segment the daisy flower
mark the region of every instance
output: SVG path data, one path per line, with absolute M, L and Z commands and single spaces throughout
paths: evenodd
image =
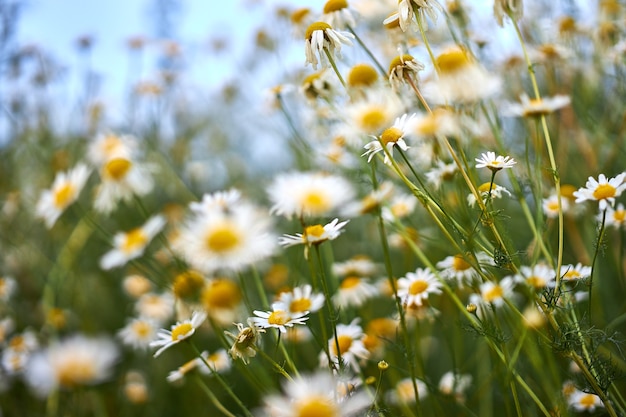
M 358 276 L 371 276 L 379 272 L 380 266 L 374 262 L 367 255 L 356 255 L 345 261 L 332 263 L 331 269 L 334 275 L 341 276 L 355 275 Z
M 611 226 L 617 229 L 622 228 L 626 225 L 626 210 L 623 203 L 619 203 L 616 208 L 609 206 L 607 208 L 605 220 L 605 223 L 607 227 Z M 601 218 L 598 219 L 601 221 Z
M 605 407 L 599 396 L 589 393 L 584 392 L 574 388 L 574 390 L 567 399 L 568 405 L 578 412 L 593 412 L 600 407 Z
M 500 89 L 500 80 L 480 66 L 467 50 L 455 45 L 446 49 L 436 57 L 437 78 L 431 80 L 423 86 L 423 93 L 427 98 L 437 103 L 469 103 L 489 97 Z
M 362 329 L 358 324 L 359 318 L 353 320 L 350 324 L 337 324 L 336 329 L 336 337 L 331 337 L 328 341 L 328 349 L 330 356 L 331 364 L 328 363 L 328 357 L 326 352 L 322 351 L 319 356 L 320 366 L 328 367 L 330 365 L 334 369 L 339 369 L 342 364 L 346 364 L 355 371 L 359 371 L 360 367 L 359 360 L 365 360 L 369 357 L 370 353 L 364 346 L 363 341 L 365 336 Z M 341 365 L 339 362 L 339 357 L 341 357 Z
M 295 172 L 278 175 L 268 187 L 267 192 L 272 203 L 271 213 L 284 216 L 290 219 L 293 215 L 300 217 L 321 217 L 337 211 L 353 200 L 354 194 L 353 185 L 342 177 L 335 175 L 329 175 L 318 172 Z
M 294 313 L 290 313 L 289 306 L 281 302 L 276 302 L 272 304 L 272 311 L 267 312 L 256 310 L 252 312 L 257 316 L 255 317 L 251 317 L 251 321 L 258 327 L 266 329 L 271 327 L 279 329 L 281 333 L 287 333 L 287 327 L 292 327 L 296 324 L 300 324 L 305 325 L 308 318 L 309 311 Z
M 102 269 L 107 270 L 117 267 L 122 266 L 131 260 L 141 256 L 152 239 L 162 230 L 166 223 L 166 219 L 162 216 L 158 215 L 149 219 L 143 226 L 131 230 L 127 232 L 117 233 L 113 238 L 114 248 L 103 256 L 100 261 L 100 265 Z
M 519 21 L 522 17 L 523 13 L 523 4 L 522 0 L 495 0 L 493 8 L 494 16 L 499 26 L 503 26 L 504 17 L 511 18 L 515 21 Z
M 170 330 L 160 329 L 157 333 L 157 340 L 155 340 L 150 343 L 150 347 L 158 347 L 159 349 L 154 353 L 154 357 L 158 357 L 161 353 L 170 347 L 192 336 L 197 328 L 205 321 L 207 314 L 202 311 L 195 311 L 192 315 L 191 319 L 185 320 L 172 325 Z
M 610 206 L 614 205 L 616 197 L 620 196 L 626 187 L 624 180 L 626 177 L 626 171 L 609 180 L 604 174 L 600 174 L 597 181 L 593 177 L 589 177 L 586 185 L 573 193 L 576 198 L 575 202 L 580 203 L 587 200 L 592 200 L 599 201 L 599 210 L 605 210 Z
M 119 135 L 110 132 L 98 134 L 88 148 L 87 152 L 87 156 L 90 162 L 97 167 L 101 167 L 107 162 L 115 158 L 121 158 L 130 159 L 136 154 L 137 148 L 137 140 L 134 136 L 125 134 Z
M 588 278 L 591 274 L 592 269 L 591 266 L 582 265 L 582 263 L 578 263 L 575 265 L 571 264 L 567 265 L 562 265 L 560 274 L 562 279 L 566 281 L 574 281 L 586 278 Z
M 398 320 L 386 317 L 372 319 L 368 322 L 365 331 L 365 336 L 363 340 L 364 345 L 371 354 L 377 358 L 383 358 L 385 349 L 386 343 L 392 343 L 395 341 L 398 334 L 399 326 Z
M 200 302 L 209 316 L 218 323 L 225 325 L 232 323 L 237 316 L 242 299 L 241 289 L 237 283 L 227 278 L 214 278 L 205 283 L 200 294 Z
M 556 284 L 556 274 L 553 268 L 550 267 L 544 263 L 539 263 L 531 267 L 527 266 L 521 266 L 519 275 L 515 275 L 514 280 L 517 282 L 525 283 L 536 290 L 540 290 L 544 288 L 553 288 Z
M 138 371 L 129 371 L 125 376 L 123 390 L 125 397 L 133 404 L 144 404 L 148 401 L 149 395 L 148 386 L 147 386 L 145 377 Z
M 247 201 L 240 200 L 228 210 L 196 210 L 181 227 L 172 245 L 175 251 L 196 270 L 209 274 L 221 269 L 238 270 L 262 260 L 272 255 L 275 249 L 275 238 L 271 231 L 271 218 L 265 213 Z
M 300 89 L 301 93 L 310 101 L 314 101 L 320 98 L 330 98 L 333 94 L 334 87 L 331 80 L 331 73 L 325 69 L 322 70 L 306 76 L 301 84 Z
M 278 301 L 287 306 L 290 314 L 295 314 L 307 312 L 315 312 L 319 310 L 323 307 L 325 299 L 324 295 L 320 293 L 313 293 L 311 285 L 306 284 L 302 286 L 295 287 L 290 291 L 280 293 Z
M 305 51 L 306 59 L 305 64 L 311 64 L 315 70 L 319 62 L 325 67 L 329 65 L 327 53 L 332 57 L 336 53 L 339 57 L 342 44 L 351 46 L 354 35 L 348 32 L 341 32 L 333 29 L 331 25 L 325 22 L 318 21 L 311 24 L 307 29 L 305 35 Z
M 442 278 L 450 280 L 456 280 L 459 288 L 463 288 L 464 284 L 468 284 L 477 276 L 477 272 L 467 260 L 465 255 L 458 254 L 457 255 L 449 256 L 436 264 L 437 268 L 441 269 L 440 274 Z M 478 252 L 476 255 L 477 261 L 479 265 L 493 265 L 493 261 L 491 257 L 484 252 Z
M 430 270 L 421 268 L 417 268 L 415 272 L 408 272 L 405 276 L 397 280 L 397 294 L 405 305 L 415 305 L 419 306 L 423 305 L 424 301 L 428 299 L 429 294 L 441 294 L 442 285 Z
M 393 222 L 397 219 L 401 219 L 406 217 L 413 213 L 417 205 L 418 200 L 413 194 L 398 193 L 391 200 L 388 205 L 384 206 L 382 210 L 382 218 L 389 222 Z
M 52 228 L 56 221 L 69 205 L 76 201 L 90 174 L 90 170 L 85 164 L 79 164 L 67 172 L 62 172 L 57 174 L 50 190 L 43 191 L 36 205 L 36 216 L 44 220 L 45 224 L 48 229 Z
M 197 357 L 187 362 L 175 370 L 170 372 L 166 378 L 168 382 L 173 383 L 181 381 L 189 372 L 196 370 L 205 375 L 209 375 L 215 372 L 225 372 L 232 366 L 227 353 L 225 349 L 221 349 L 212 354 L 207 351 L 201 352 L 201 357 Z
M 459 169 L 455 162 L 447 163 L 441 160 L 438 160 L 435 162 L 435 166 L 425 173 L 426 179 L 436 189 L 440 188 L 443 182 L 451 180 Z
M 356 392 L 349 395 L 340 395 L 344 391 L 340 388 L 346 385 L 326 372 L 318 372 L 313 374 L 304 375 L 285 382 L 283 386 L 284 395 L 270 395 L 264 399 L 264 411 L 267 416 L 278 417 L 296 417 L 309 416 L 342 417 L 353 416 L 363 412 L 371 404 L 368 396 L 363 392 Z
M 392 22 L 398 21 L 402 31 L 406 31 L 409 27 L 417 31 L 417 24 L 413 21 L 414 11 L 413 5 L 417 7 L 418 13 L 417 19 L 419 19 L 426 28 L 427 24 L 426 15 L 433 21 L 437 21 L 437 11 L 443 12 L 443 7 L 435 0 L 398 0 L 398 10 L 383 21 L 383 25 L 388 25 Z
M 558 194 L 551 194 L 550 196 L 542 200 L 542 208 L 545 215 L 549 218 L 557 218 L 559 213 L 558 209 L 559 209 Z M 570 211 L 570 203 L 569 199 L 562 197 L 561 200 L 561 209 L 564 214 Z
M 346 78 L 346 82 L 349 87 L 353 89 L 361 89 L 366 90 L 372 88 L 377 84 L 379 77 L 377 70 L 369 64 L 363 63 L 352 66 Z
M 384 164 L 390 164 L 389 154 L 393 154 L 393 147 L 395 146 L 399 147 L 402 151 L 406 151 L 409 147 L 404 140 L 407 133 L 410 129 L 409 127 L 413 119 L 414 115 L 405 114 L 398 118 L 397 118 L 392 126 L 384 130 L 380 137 L 374 137 L 374 140 L 365 145 L 366 152 L 361 155 L 364 156 L 368 156 L 367 162 L 369 163 L 375 154 L 383 151 L 383 145 L 387 150 L 384 156 Z
M 514 159 L 508 156 L 504 156 L 498 155 L 498 156 L 493 152 L 489 152 L 485 153 L 482 153 L 481 158 L 475 158 L 476 163 L 476 168 L 487 168 L 494 172 L 498 171 L 505 168 L 511 168 L 517 163 Z
M 328 0 L 323 7 L 323 13 L 321 19 L 333 27 L 355 27 L 356 23 L 353 14 L 348 6 L 348 0 Z
M 153 319 L 158 323 L 164 323 L 172 317 L 174 310 L 175 297 L 171 293 L 167 292 L 160 294 L 149 292 L 140 296 L 135 304 L 135 310 L 140 317 Z
M 406 78 L 411 76 L 416 77 L 420 71 L 424 70 L 424 65 L 416 60 L 411 54 L 401 54 L 392 59 L 388 71 L 388 76 L 390 84 L 396 89 L 406 81 Z
M 545 97 L 537 99 L 531 99 L 524 93 L 520 98 L 522 104 L 512 103 L 503 109 L 503 114 L 512 116 L 531 117 L 538 117 L 547 115 L 570 104 L 571 101 L 569 97 L 570 96 L 558 95 L 551 97 Z
M 511 194 L 506 188 L 495 183 L 489 182 L 485 182 L 476 189 L 481 196 L 483 201 L 485 204 L 488 198 L 495 199 L 502 198 L 503 192 L 511 197 Z M 467 195 L 468 206 L 473 207 L 476 203 L 476 199 L 475 194 L 471 193 Z
M 10 300 L 15 293 L 17 289 L 17 282 L 14 277 L 8 276 L 0 276 L 0 301 L 6 302 Z
M 389 402 L 398 405 L 415 403 L 416 399 L 415 394 L 414 382 L 417 387 L 417 394 L 420 400 L 421 401 L 428 396 L 428 390 L 426 384 L 422 381 L 418 379 L 412 381 L 411 378 L 406 378 L 396 383 L 398 384 L 390 391 L 386 395 Z
M 368 300 L 378 295 L 378 288 L 370 283 L 367 278 L 351 275 L 349 275 L 342 280 L 336 292 L 332 297 L 334 305 L 339 308 L 355 307 L 359 307 L 365 303 Z
M 257 327 L 250 317 L 246 328 L 242 323 L 235 323 L 238 331 L 236 335 L 228 331 L 224 331 L 225 336 L 231 339 L 232 345 L 228 352 L 232 359 L 241 359 L 245 364 L 249 364 L 249 358 L 256 356 L 257 341 L 258 342 L 260 333 L 264 333 L 265 329 Z
M 480 294 L 473 294 L 470 297 L 470 302 L 474 304 L 491 305 L 497 307 L 503 307 L 505 298 L 510 298 L 513 294 L 513 289 L 515 282 L 512 277 L 505 277 L 498 283 L 490 281 L 485 282 L 480 285 Z
M 318 224 L 305 227 L 304 233 L 298 233 L 294 235 L 285 235 L 278 239 L 281 246 L 287 247 L 300 244 L 304 244 L 308 246 L 313 245 L 318 245 L 328 240 L 335 240 L 343 231 L 343 227 L 350 221 L 348 220 L 339 223 L 339 219 L 335 218 L 333 221 L 323 226 Z
M 119 356 L 119 351 L 116 345 L 107 337 L 92 338 L 81 335 L 75 335 L 53 343 L 42 351 L 34 354 L 28 363 L 24 375 L 27 382 L 39 395 L 46 396 L 59 388 L 69 389 L 96 384 L 108 379 Z
M 136 349 L 147 349 L 155 338 L 157 334 L 158 326 L 154 320 L 147 318 L 133 318 L 118 333 L 118 335 L 124 344 Z
M 192 212 L 197 213 L 213 212 L 215 210 L 223 212 L 226 212 L 237 205 L 242 201 L 242 195 L 240 191 L 236 189 L 231 189 L 229 190 L 219 191 L 208 194 L 204 194 L 200 202 L 192 202 L 189 204 L 189 208 Z
M 141 163 L 130 157 L 117 156 L 106 161 L 100 168 L 100 176 L 102 181 L 97 189 L 94 204 L 96 210 L 105 214 L 112 212 L 120 201 L 129 202 L 135 196 L 142 196 L 148 194 L 154 187 L 152 176 L 153 166 Z
M 152 291 L 153 287 L 153 283 L 149 279 L 142 275 L 136 274 L 132 274 L 125 277 L 122 282 L 122 287 L 125 293 L 132 298 L 137 299 L 143 295 Z
M 457 401 L 461 403 L 465 403 L 465 393 L 472 383 L 472 376 L 468 374 L 459 374 L 452 371 L 447 371 L 441 378 L 438 385 L 439 390 L 442 394 L 454 396 Z

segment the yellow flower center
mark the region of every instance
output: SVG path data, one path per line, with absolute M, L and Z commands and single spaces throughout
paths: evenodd
M 340 412 L 336 404 L 332 403 L 330 399 L 319 396 L 310 396 L 296 402 L 295 407 L 295 412 L 294 417 L 339 417 Z
M 383 109 L 379 108 L 371 108 L 364 112 L 361 116 L 359 121 L 359 125 L 365 132 L 372 133 L 376 133 L 383 127 L 387 120 L 387 116 Z
M 407 216 L 410 212 L 411 211 L 410 206 L 403 202 L 398 202 L 391 207 L 391 211 L 393 215 L 399 218 Z
M 440 54 L 436 59 L 436 64 L 439 69 L 440 73 L 445 74 L 451 74 L 459 71 L 467 67 L 470 63 L 470 58 L 468 54 L 463 49 L 459 48 L 454 48 Z
M 579 272 L 573 269 L 569 270 L 563 275 L 563 277 L 564 279 L 569 280 L 577 279 L 581 277 L 581 276 Z
M 296 10 L 291 14 L 290 18 L 292 23 L 297 24 L 301 23 L 310 13 L 310 9 L 308 8 L 301 8 Z
M 58 208 L 63 208 L 67 206 L 75 196 L 75 187 L 69 182 L 64 184 L 60 187 L 54 192 L 54 205 Z
M 385 146 L 389 143 L 395 143 L 400 139 L 401 139 L 403 135 L 403 131 L 395 127 L 392 127 L 388 128 L 384 131 L 383 132 L 381 136 L 381 141 L 382 141 Z
M 526 281 L 528 284 L 535 288 L 540 288 L 544 287 L 546 284 L 546 280 L 538 276 L 533 275 L 527 278 Z
M 570 184 L 562 184 L 560 188 L 560 195 L 569 199 L 574 199 L 573 193 L 578 190 L 577 189 L 576 187 Z
M 66 387 L 72 387 L 82 383 L 87 383 L 91 381 L 96 377 L 97 373 L 93 363 L 86 358 L 78 357 L 70 360 L 62 365 L 57 371 L 57 377 L 60 385 Z
M 291 302 L 289 306 L 289 310 L 292 312 L 302 312 L 307 311 L 309 310 L 311 306 L 311 302 L 309 299 L 305 298 L 301 298 L 299 299 L 295 299 Z
M 384 25 L 385 28 L 391 30 L 391 29 L 400 28 L 400 25 L 399 18 L 395 18 L 397 19 L 392 20 L 385 24 Z M 390 14 L 386 17 L 389 17 L 394 13 Z
M 420 133 L 424 135 L 434 135 L 438 132 L 439 128 L 439 123 L 438 116 L 435 112 L 422 119 L 416 127 L 416 130 Z
M 222 254 L 232 250 L 240 244 L 240 236 L 234 229 L 233 225 L 229 223 L 226 223 L 219 226 L 210 232 L 206 238 L 207 247 L 212 251 Z
M 323 10 L 323 13 L 326 14 L 341 10 L 342 9 L 348 8 L 348 4 L 346 0 L 330 0 L 325 3 Z
M 407 54 L 402 54 L 404 55 L 395 56 L 397 57 L 393 58 L 389 66 L 389 72 L 390 74 L 395 71 L 398 67 L 404 67 L 406 62 L 409 62 L 414 60 L 414 56 Z
M 619 223 L 624 222 L 624 221 L 626 218 L 626 210 L 615 210 L 613 214 L 613 219 L 614 221 Z
M 487 182 L 482 184 L 478 187 L 478 191 L 481 193 L 488 193 L 491 187 L 491 191 L 495 190 L 496 186 L 496 184 L 495 183 Z
M 422 293 L 426 291 L 429 285 L 427 281 L 421 280 L 416 280 L 411 283 L 409 287 L 409 294 L 412 295 L 416 295 Z
M 178 369 L 179 372 L 184 375 L 195 369 L 197 365 L 197 360 L 193 359 L 180 366 Z
M 122 147 L 122 141 L 117 136 L 113 135 L 107 135 L 103 141 L 102 146 L 102 150 L 106 156 L 110 156 L 116 152 L 116 151 Z
M 595 189 L 593 193 L 593 197 L 597 200 L 601 200 L 613 197 L 615 196 L 616 189 L 611 185 L 607 183 L 605 184 L 599 184 L 597 188 Z
M 319 238 L 323 235 L 325 231 L 323 226 L 322 226 L 318 224 L 317 225 L 307 226 L 303 235 L 303 239 L 306 243 L 308 235 L 309 236 L 311 236 L 315 238 Z
M 483 293 L 483 299 L 487 302 L 492 302 L 503 297 L 504 292 L 502 287 L 498 285 L 494 285 L 494 286 L 490 288 Z
M 335 356 L 337 356 L 337 344 L 339 347 L 339 351 L 342 355 L 348 352 L 353 342 L 352 337 L 347 335 L 338 335 L 337 338 L 337 343 L 333 340 L 331 340 L 332 350 Z
M 104 167 L 103 173 L 106 178 L 116 181 L 122 180 L 126 175 L 132 166 L 132 162 L 127 159 L 123 158 L 114 158 L 107 162 Z
M 305 86 L 309 85 L 316 81 L 318 79 L 320 79 L 323 72 L 321 70 L 320 72 L 316 72 L 305 77 L 303 81 L 302 80 L 302 85 Z
M 305 39 L 307 40 L 311 40 L 313 32 L 318 31 L 324 31 L 328 29 L 332 29 L 332 27 L 327 23 L 318 21 L 310 25 L 307 29 L 305 33 Z
M 319 214 L 329 210 L 330 204 L 326 195 L 318 190 L 311 190 L 303 195 L 300 202 L 303 210 L 312 214 Z
M 174 280 L 173 287 L 173 291 L 175 295 L 179 298 L 183 298 L 191 296 L 203 287 L 204 283 L 204 279 L 202 275 L 195 271 L 190 270 L 177 275 Z
M 558 201 L 549 201 L 547 205 L 547 209 L 551 212 L 557 212 L 558 210 Z
M 202 301 L 205 309 L 209 311 L 215 308 L 230 309 L 238 305 L 241 299 L 241 293 L 237 284 L 227 279 L 217 279 L 208 284 L 202 292 Z
M 184 339 L 189 336 L 189 334 L 193 329 L 193 328 L 192 324 L 188 322 L 184 322 L 184 323 L 179 324 L 174 327 L 171 332 L 171 337 L 172 341 L 176 341 Z
M 579 403 L 586 409 L 588 409 L 594 406 L 595 402 L 595 395 L 591 394 L 588 393 L 580 397 Z
M 144 321 L 137 321 L 133 323 L 132 328 L 134 334 L 140 338 L 144 338 L 151 335 L 152 333 L 152 328 L 149 323 L 148 323 Z
M 279 310 L 277 310 L 272 312 L 268 318 L 268 323 L 272 325 L 283 325 L 287 323 L 290 319 L 289 314 L 285 311 Z
M 148 238 L 145 234 L 141 228 L 137 228 L 130 231 L 125 234 L 125 238 L 121 248 L 122 251 L 127 254 L 132 252 L 145 246 L 148 242 Z
M 467 261 L 466 262 L 462 255 L 455 255 L 452 264 L 452 268 L 456 271 L 464 271 L 472 267 L 471 266 Z
M 355 276 L 348 276 L 341 282 L 340 287 L 342 289 L 349 289 L 353 288 L 357 286 L 361 283 L 361 279 L 359 277 Z
M 347 78 L 347 81 L 350 86 L 357 87 L 359 86 L 364 87 L 372 86 L 376 82 L 378 78 L 378 74 L 375 69 L 371 66 L 367 64 L 358 64 L 353 66 Z

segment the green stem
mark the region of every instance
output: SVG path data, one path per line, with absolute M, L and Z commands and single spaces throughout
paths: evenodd
M 333 57 L 328 48 L 324 47 L 324 51 L 328 59 L 330 64 L 344 88 L 347 90 L 347 88 L 346 84 L 337 67 Z
M 592 289 L 594 274 L 595 276 L 596 260 L 601 246 L 605 231 L 606 209 L 604 209 L 602 213 L 602 218 L 600 228 L 598 234 L 597 240 L 591 267 L 591 271 L 589 279 L 589 288 L 588 311 L 589 321 L 591 324 L 592 312 Z M 557 278 L 560 274 L 560 271 L 557 275 Z
M 230 412 L 223 406 L 219 400 L 213 393 L 200 376 L 196 373 L 194 376 L 196 381 L 200 387 L 207 396 L 213 405 L 227 417 L 237 417 Z

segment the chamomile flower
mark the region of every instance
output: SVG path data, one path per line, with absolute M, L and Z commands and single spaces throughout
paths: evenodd
M 345 364 L 355 371 L 359 371 L 360 367 L 360 361 L 368 359 L 370 354 L 363 344 L 364 336 L 363 329 L 358 324 L 359 318 L 353 320 L 350 324 L 337 324 L 336 329 L 336 337 L 331 337 L 328 341 L 328 348 L 332 369 L 339 369 L 340 365 L 339 360 L 340 356 L 342 364 Z M 321 366 L 329 367 L 327 352 L 321 352 L 319 358 Z
M 133 157 L 137 151 L 137 140 L 134 136 L 125 134 L 119 135 L 110 132 L 98 134 L 88 148 L 87 152 L 87 156 L 91 163 L 97 167 L 101 167 L 107 162 L 115 158 L 123 158 L 128 159 Z
M 266 330 L 255 325 L 250 317 L 248 320 L 248 326 L 246 327 L 241 323 L 235 323 L 238 331 L 236 335 L 228 331 L 224 331 L 225 336 L 231 339 L 232 345 L 228 352 L 232 359 L 241 359 L 245 364 L 249 364 L 250 358 L 256 356 L 256 351 L 260 333 L 264 333 Z
M 279 301 L 288 307 L 289 314 L 295 314 L 307 312 L 315 312 L 319 310 L 323 307 L 325 299 L 324 295 L 320 293 L 313 293 L 311 285 L 306 284 L 302 286 L 295 287 L 290 291 L 282 292 L 279 296 Z
M 200 293 L 200 302 L 209 316 L 218 323 L 224 325 L 231 323 L 237 317 L 239 308 L 242 300 L 242 294 L 239 285 L 233 280 L 226 278 L 214 278 L 206 282 Z
M 523 12 L 523 4 L 522 0 L 495 0 L 493 8 L 494 16 L 499 26 L 503 26 L 504 19 L 505 17 L 513 19 L 514 21 L 518 21 L 522 18 Z
M 436 189 L 440 188 L 443 182 L 451 180 L 454 176 L 458 170 L 458 166 L 454 162 L 450 163 L 445 163 L 447 162 L 440 160 L 435 161 L 435 166 L 425 173 L 426 179 Z
M 397 294 L 405 305 L 414 305 L 421 306 L 428 298 L 430 294 L 441 294 L 442 285 L 434 274 L 430 270 L 422 268 L 417 268 L 415 272 L 409 272 L 404 277 L 397 279 Z
M 418 200 L 414 195 L 403 193 L 397 193 L 391 200 L 388 205 L 383 206 L 382 213 L 383 219 L 389 222 L 393 222 L 397 219 L 405 218 L 413 213 L 417 205 Z
M 318 62 L 325 67 L 329 65 L 329 59 L 326 55 L 327 53 L 331 56 L 340 55 L 342 44 L 351 46 L 354 37 L 351 33 L 334 30 L 331 25 L 325 22 L 318 21 L 311 24 L 307 29 L 305 35 L 305 51 L 306 59 L 305 64 L 311 64 L 314 69 L 317 69 Z
M 626 177 L 626 171 L 609 180 L 604 174 L 600 174 L 598 180 L 594 179 L 593 177 L 589 177 L 586 185 L 573 193 L 576 198 L 575 202 L 580 203 L 589 200 L 594 200 L 599 202 L 599 209 L 604 211 L 608 207 L 614 205 L 616 197 L 620 196 L 626 187 L 626 182 L 623 181 Z
M 195 311 L 190 319 L 179 322 L 171 326 L 170 330 L 160 329 L 157 333 L 157 340 L 155 340 L 150 343 L 150 347 L 158 347 L 159 349 L 154 353 L 154 357 L 158 357 L 161 353 L 170 347 L 192 336 L 197 328 L 204 322 L 207 317 L 206 313 L 202 311 Z
M 342 177 L 318 172 L 295 172 L 278 175 L 266 190 L 273 205 L 271 209 L 272 213 L 290 218 L 294 215 L 300 217 L 322 217 L 337 211 L 353 200 L 354 190 L 352 185 Z
M 192 202 L 189 204 L 189 208 L 192 212 L 199 213 L 211 212 L 215 210 L 217 211 L 226 212 L 237 205 L 242 201 L 242 195 L 240 191 L 236 189 L 229 189 L 208 194 L 204 194 L 200 202 Z
M 418 61 L 410 54 L 401 54 L 394 58 L 389 65 L 388 76 L 390 84 L 396 89 L 406 81 L 406 77 L 413 77 L 417 78 L 418 73 L 425 68 L 423 64 Z
M 371 319 L 365 329 L 365 337 L 363 341 L 364 345 L 370 352 L 373 357 L 380 358 L 384 357 L 385 346 L 396 341 L 399 329 L 399 324 L 398 320 L 386 317 Z
M 502 198 L 503 194 L 512 195 L 506 188 L 495 183 L 485 182 L 478 187 L 477 191 L 481 195 L 483 202 L 486 202 L 488 198 L 492 199 L 497 199 Z M 471 193 L 467 195 L 468 206 L 473 207 L 476 203 L 476 199 L 475 194 Z
M 344 278 L 340 283 L 336 293 L 332 297 L 334 305 L 340 308 L 355 307 L 359 307 L 365 303 L 368 300 L 378 295 L 378 290 L 375 285 L 371 284 L 368 278 L 350 275 Z
M 383 25 L 387 25 L 397 20 L 403 32 L 410 28 L 417 30 L 417 25 L 414 19 L 414 6 L 416 6 L 418 13 L 416 18 L 421 21 L 423 26 L 427 28 L 427 22 L 426 17 L 429 17 L 433 21 L 437 21 L 437 11 L 443 12 L 443 7 L 439 4 L 437 0 L 398 0 L 398 10 L 383 21 Z
M 131 230 L 127 232 L 117 233 L 114 237 L 114 248 L 102 257 L 100 263 L 101 268 L 106 270 L 121 266 L 131 260 L 141 256 L 152 239 L 162 230 L 166 223 L 165 217 L 158 215 L 149 219 L 143 226 Z
M 476 168 L 487 168 L 494 172 L 507 168 L 511 168 L 517 163 L 514 159 L 508 156 L 504 156 L 498 155 L 498 156 L 493 152 L 488 152 L 486 153 L 482 153 L 481 158 L 475 158 L 476 163 Z
M 221 349 L 212 354 L 207 351 L 201 352 L 201 357 L 197 357 L 187 362 L 175 370 L 170 372 L 166 378 L 168 382 L 173 383 L 180 381 L 191 371 L 197 370 L 203 374 L 208 375 L 212 374 L 214 372 L 223 372 L 230 369 L 231 364 L 226 350 Z
M 372 261 L 372 259 L 365 255 L 356 255 L 345 261 L 333 263 L 331 268 L 334 275 L 346 277 L 350 275 L 361 276 L 372 276 L 378 272 L 380 268 L 380 265 Z
M 350 221 L 348 220 L 339 223 L 339 218 L 335 218 L 333 221 L 323 226 L 318 224 L 305 227 L 304 233 L 298 233 L 294 235 L 285 235 L 278 239 L 281 246 L 287 247 L 300 244 L 304 244 L 308 246 L 320 244 L 328 240 L 335 240 L 343 231 L 343 227 Z
M 5 302 L 9 301 L 16 292 L 17 290 L 17 282 L 14 277 L 8 276 L 0 276 L 0 301 Z
M 515 282 L 512 277 L 505 277 L 499 282 L 486 281 L 480 285 L 480 294 L 473 294 L 470 298 L 470 302 L 474 304 L 491 305 L 495 307 L 503 307 L 506 298 L 511 298 L 513 294 L 513 289 Z
M 45 224 L 48 229 L 52 228 L 55 223 L 60 216 L 72 203 L 76 201 L 90 174 L 90 170 L 85 164 L 79 164 L 67 172 L 62 172 L 57 174 L 50 190 L 43 191 L 37 203 L 36 210 L 36 216 L 44 220 Z
M 209 274 L 221 269 L 230 270 L 238 270 L 269 257 L 275 250 L 275 239 L 271 229 L 271 220 L 269 216 L 254 205 L 246 201 L 240 200 L 228 210 L 196 210 L 181 227 L 175 240 L 172 245 L 175 251 L 196 270 Z
M 465 393 L 472 383 L 472 375 L 466 374 L 461 374 L 451 371 L 447 371 L 440 379 L 438 386 L 440 392 L 445 395 L 452 395 L 460 403 L 465 403 Z
M 409 147 L 404 140 L 406 135 L 410 132 L 410 126 L 413 119 L 414 115 L 405 114 L 395 120 L 393 125 L 383 131 L 380 137 L 374 137 L 374 140 L 365 145 L 366 152 L 361 155 L 364 156 L 368 156 L 367 162 L 369 163 L 375 154 L 383 151 L 383 145 L 387 151 L 384 156 L 384 164 L 390 164 L 390 160 L 389 155 L 393 154 L 393 147 L 396 146 L 405 152 Z
M 449 280 L 455 280 L 459 288 L 462 288 L 465 284 L 469 284 L 474 278 L 478 276 L 477 272 L 468 261 L 470 255 L 455 254 L 455 255 L 447 257 L 435 265 L 441 270 L 440 274 L 442 278 Z M 493 265 L 493 261 L 491 257 L 484 252 L 478 252 L 476 255 L 476 260 L 479 265 Z
M 327 0 L 323 8 L 322 20 L 326 22 L 333 27 L 355 27 L 356 23 L 352 12 L 349 7 L 347 0 Z
M 129 320 L 125 327 L 122 328 L 118 333 L 118 335 L 121 339 L 123 343 L 135 349 L 139 349 L 143 350 L 148 348 L 157 335 L 158 325 L 154 320 L 147 318 L 136 318 Z
M 264 399 L 264 412 L 267 417 L 302 417 L 307 416 L 342 417 L 353 416 L 365 410 L 370 404 L 370 400 L 364 392 L 357 392 L 347 396 L 341 395 L 340 389 L 343 384 L 338 383 L 338 379 L 325 372 L 319 372 L 303 376 L 287 381 L 283 386 L 284 395 L 270 395 Z
M 561 279 L 565 281 L 575 281 L 587 278 L 591 275 L 592 270 L 591 266 L 587 266 L 580 263 L 575 264 L 577 265 L 570 264 L 561 266 Z
M 542 208 L 545 215 L 549 218 L 557 218 L 559 213 L 559 209 L 558 194 L 552 194 L 546 198 L 542 199 Z M 561 210 L 564 214 L 570 211 L 570 203 L 569 199 L 562 197 L 561 200 Z
M 417 394 L 420 400 L 421 401 L 428 396 L 428 390 L 426 384 L 419 379 L 411 380 L 411 378 L 406 378 L 396 383 L 395 387 L 390 391 L 386 395 L 389 402 L 398 405 L 415 403 L 416 400 L 414 383 L 417 388 Z
M 567 400 L 569 406 L 573 408 L 575 411 L 582 412 L 586 411 L 588 412 L 592 412 L 596 410 L 596 408 L 605 407 L 599 396 L 589 393 L 584 392 L 577 389 L 575 389 L 569 396 Z
M 544 263 L 539 263 L 531 267 L 527 266 L 521 266 L 519 274 L 515 275 L 514 281 L 524 283 L 536 290 L 540 290 L 546 288 L 553 288 L 556 284 L 556 274 L 553 268 Z
M 116 345 L 108 338 L 102 337 L 92 338 L 81 335 L 75 335 L 53 343 L 42 351 L 35 353 L 27 365 L 25 372 L 26 381 L 39 395 L 46 396 L 58 388 L 71 389 L 100 383 L 109 377 L 119 356 L 119 351 Z
M 174 310 L 175 297 L 171 293 L 165 292 L 160 294 L 149 292 L 140 296 L 135 304 L 135 310 L 140 317 L 152 319 L 159 323 L 164 323 L 172 317 Z
M 538 117 L 547 115 L 570 104 L 571 101 L 569 96 L 562 95 L 558 95 L 551 97 L 545 97 L 537 99 L 531 99 L 524 93 L 520 98 L 522 104 L 515 103 L 511 103 L 503 110 L 503 114 L 512 116 L 531 117 Z
M 258 327 L 264 328 L 264 329 L 272 327 L 279 329 L 281 333 L 287 333 L 287 327 L 292 327 L 296 324 L 300 324 L 304 325 L 308 318 L 309 311 L 292 313 L 289 306 L 281 302 L 272 303 L 272 311 L 269 312 L 256 310 L 253 312 L 257 317 L 251 317 L 251 321 Z
M 142 196 L 147 194 L 153 189 L 154 185 L 152 174 L 153 169 L 152 165 L 145 164 L 129 157 L 117 156 L 104 162 L 100 169 L 100 176 L 102 181 L 97 188 L 94 204 L 95 209 L 105 214 L 112 212 L 120 201 L 128 202 L 135 196 Z
M 624 228 L 626 225 L 626 210 L 623 203 L 618 203 L 616 209 L 608 205 L 606 212 L 605 223 L 607 227 L 613 227 L 617 229 Z
M 471 55 L 468 51 L 461 47 L 455 45 L 446 49 L 436 57 L 437 78 L 431 80 L 423 86 L 423 93 L 426 98 L 438 103 L 471 103 L 491 96 L 500 89 L 500 79 L 486 71 Z

